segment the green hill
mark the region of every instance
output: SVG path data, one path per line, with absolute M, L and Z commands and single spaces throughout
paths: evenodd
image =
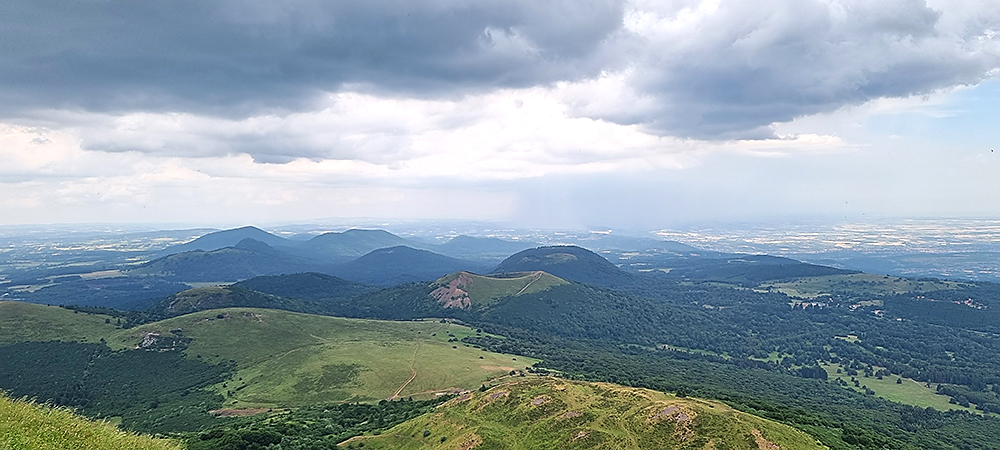
M 433 280 L 447 274 L 463 270 L 474 270 L 486 267 L 483 264 L 469 261 L 465 261 L 438 254 L 425 250 L 412 248 L 407 246 L 396 246 L 372 251 L 354 260 L 339 266 L 332 272 L 339 277 L 363 283 L 386 286 L 390 286 L 408 282 Z
M 19 400 L 12 400 L 0 395 L 0 449 L 7 450 L 182 450 L 182 446 L 173 442 L 119 431 L 113 424 L 101 421 L 91 421 L 78 416 L 66 409 L 34 404 Z
M 317 312 L 320 308 L 311 302 L 281 297 L 256 291 L 239 286 L 214 286 L 186 290 L 167 297 L 151 307 L 146 311 L 164 317 L 171 317 L 204 310 L 233 307 L 250 307 L 278 309 L 301 312 Z
M 577 282 L 602 286 L 614 286 L 628 283 L 631 279 L 631 275 L 623 271 L 603 257 L 589 250 L 577 246 L 566 245 L 541 247 L 522 251 L 507 258 L 494 269 L 494 273 L 526 272 L 543 271 L 564 279 Z
M 63 308 L 16 301 L 0 301 L 0 346 L 21 342 L 65 340 L 70 341 L 96 343 L 116 332 L 116 318 L 99 314 L 76 313 L 71 310 Z
M 538 360 L 481 351 L 453 341 L 476 333 L 464 326 L 436 321 L 397 322 L 339 318 L 262 309 L 232 308 L 194 313 L 126 330 L 119 336 L 117 344 L 134 346 L 144 341 L 187 339 L 186 356 L 212 363 L 235 360 L 237 371 L 229 381 L 214 386 L 214 390 L 226 396 L 226 406 L 291 406 L 348 401 L 372 401 L 397 396 L 433 397 L 435 393 L 476 387 L 486 380 L 532 364 Z
M 357 437 L 340 444 L 340 449 L 364 443 L 364 449 L 542 449 L 565 448 L 594 449 L 719 449 L 790 450 L 823 449 L 811 436 L 787 426 L 734 410 L 721 403 L 675 396 L 654 391 L 601 383 L 588 383 L 548 377 L 512 378 L 484 392 L 469 392 L 449 401 L 433 412 L 405 422 L 376 436 Z
M 197 250 L 206 251 L 206 252 L 234 246 L 241 241 L 248 238 L 265 243 L 270 246 L 288 246 L 295 243 L 252 226 L 245 226 L 238 228 L 212 232 L 186 243 L 172 246 L 165 249 L 159 254 L 173 254 Z
M 257 277 L 239 282 L 235 285 L 262 292 L 283 297 L 307 300 L 323 300 L 348 297 L 378 289 L 373 286 L 354 282 L 321 273 L 312 272 L 283 275 Z
M 0 366 L 0 387 L 13 393 L 81 408 L 86 415 L 123 416 L 128 427 L 149 431 L 196 429 L 208 419 L 209 408 L 281 407 L 400 398 L 432 398 L 438 393 L 479 387 L 485 381 L 534 364 L 537 359 L 485 351 L 462 344 L 459 339 L 477 334 L 474 329 L 438 320 L 400 322 L 338 318 L 267 309 L 233 308 L 202 311 L 128 329 L 118 328 L 114 317 L 99 314 L 77 313 L 63 308 L 14 302 L 0 302 L 0 360 L 11 363 Z M 120 391 L 124 377 L 130 387 L 126 395 Z
M 488 305 L 501 298 L 541 292 L 555 286 L 568 284 L 567 281 L 542 271 L 509 274 L 505 276 L 483 276 L 464 271 L 445 276 L 437 280 L 432 284 L 433 290 L 430 295 L 444 306 L 466 308 L 473 306 L 480 307 Z
M 351 229 L 343 232 L 329 232 L 314 237 L 309 240 L 298 245 L 298 247 L 318 254 L 332 255 L 344 257 L 359 257 L 378 249 L 398 246 L 423 247 L 418 243 L 405 239 L 383 230 L 375 229 Z
M 144 276 L 163 277 L 170 280 L 215 282 L 220 281 L 235 281 L 265 275 L 274 275 L 304 272 L 328 272 L 331 266 L 327 263 L 294 255 L 271 247 L 265 243 L 247 237 L 233 246 L 209 251 L 195 250 L 173 254 L 144 263 L 126 272 L 132 276 Z

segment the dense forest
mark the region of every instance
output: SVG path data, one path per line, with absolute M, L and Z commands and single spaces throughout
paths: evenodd
M 433 400 L 417 401 L 403 399 L 392 401 L 383 400 L 376 404 L 365 404 L 353 403 L 329 405 L 319 405 L 243 418 L 230 418 L 224 423 L 198 433 L 187 434 L 185 441 L 189 450 L 262 450 L 278 444 L 281 450 L 335 450 L 339 442 L 366 432 L 376 433 L 433 410 L 436 406 L 452 397 L 443 396 Z
M 223 398 L 202 388 L 228 379 L 234 367 L 228 364 L 208 364 L 192 358 L 185 358 L 180 351 L 112 350 L 103 344 L 86 344 L 71 342 L 25 342 L 0 347 L 0 384 L 11 397 L 29 397 L 41 401 L 76 408 L 88 416 L 100 418 L 121 417 L 124 428 L 146 432 L 167 432 L 200 429 L 212 423 L 212 417 L 204 413 L 221 405 Z

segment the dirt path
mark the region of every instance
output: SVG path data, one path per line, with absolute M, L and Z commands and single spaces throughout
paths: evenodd
M 542 276 L 541 272 L 536 272 L 535 277 L 513 296 L 517 296 L 522 293 L 536 281 L 538 281 L 541 277 Z
M 417 345 L 414 351 L 413 358 L 411 365 L 412 376 L 402 385 L 398 388 L 396 392 L 388 400 L 393 400 L 398 398 L 400 393 L 414 380 L 417 375 L 415 368 L 417 357 L 417 353 L 420 347 L 420 341 L 417 341 Z

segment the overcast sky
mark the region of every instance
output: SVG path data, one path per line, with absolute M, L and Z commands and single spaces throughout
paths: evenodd
M 0 224 L 74 222 L 274 223 L 340 218 L 497 220 L 525 226 L 655 228 L 702 221 L 759 221 L 809 218 L 857 220 L 866 217 L 1000 217 L 1000 90 L 1000 2 L 993 0 L 560 1 L 344 0 L 2 0 L 0 10 Z

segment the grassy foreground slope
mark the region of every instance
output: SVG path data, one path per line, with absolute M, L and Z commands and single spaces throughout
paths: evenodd
M 0 450 L 119 450 L 123 449 L 138 450 L 182 450 L 180 445 L 170 441 L 154 439 L 121 431 L 108 422 L 92 421 L 79 417 L 66 409 L 34 404 L 19 400 L 12 400 L 0 395 Z
M 463 326 L 435 321 L 397 322 L 340 318 L 253 308 L 229 308 L 194 313 L 126 330 L 118 338 L 118 344 L 132 346 L 149 339 L 189 339 L 185 354 L 209 363 L 235 360 L 237 369 L 231 380 L 213 387 L 225 396 L 227 407 L 260 407 L 293 406 L 346 401 L 373 401 L 396 397 L 433 397 L 435 393 L 477 387 L 486 380 L 533 364 L 538 360 L 482 351 L 456 341 L 476 332 Z
M 364 442 L 366 449 L 461 449 L 465 450 L 578 448 L 583 449 L 720 449 L 799 450 L 824 448 L 810 436 L 793 428 L 734 410 L 721 403 L 679 397 L 654 391 L 601 383 L 587 383 L 547 377 L 511 378 L 485 392 L 468 393 L 449 401 L 433 412 L 405 422 L 376 436 L 357 437 L 341 444 L 340 449 Z

